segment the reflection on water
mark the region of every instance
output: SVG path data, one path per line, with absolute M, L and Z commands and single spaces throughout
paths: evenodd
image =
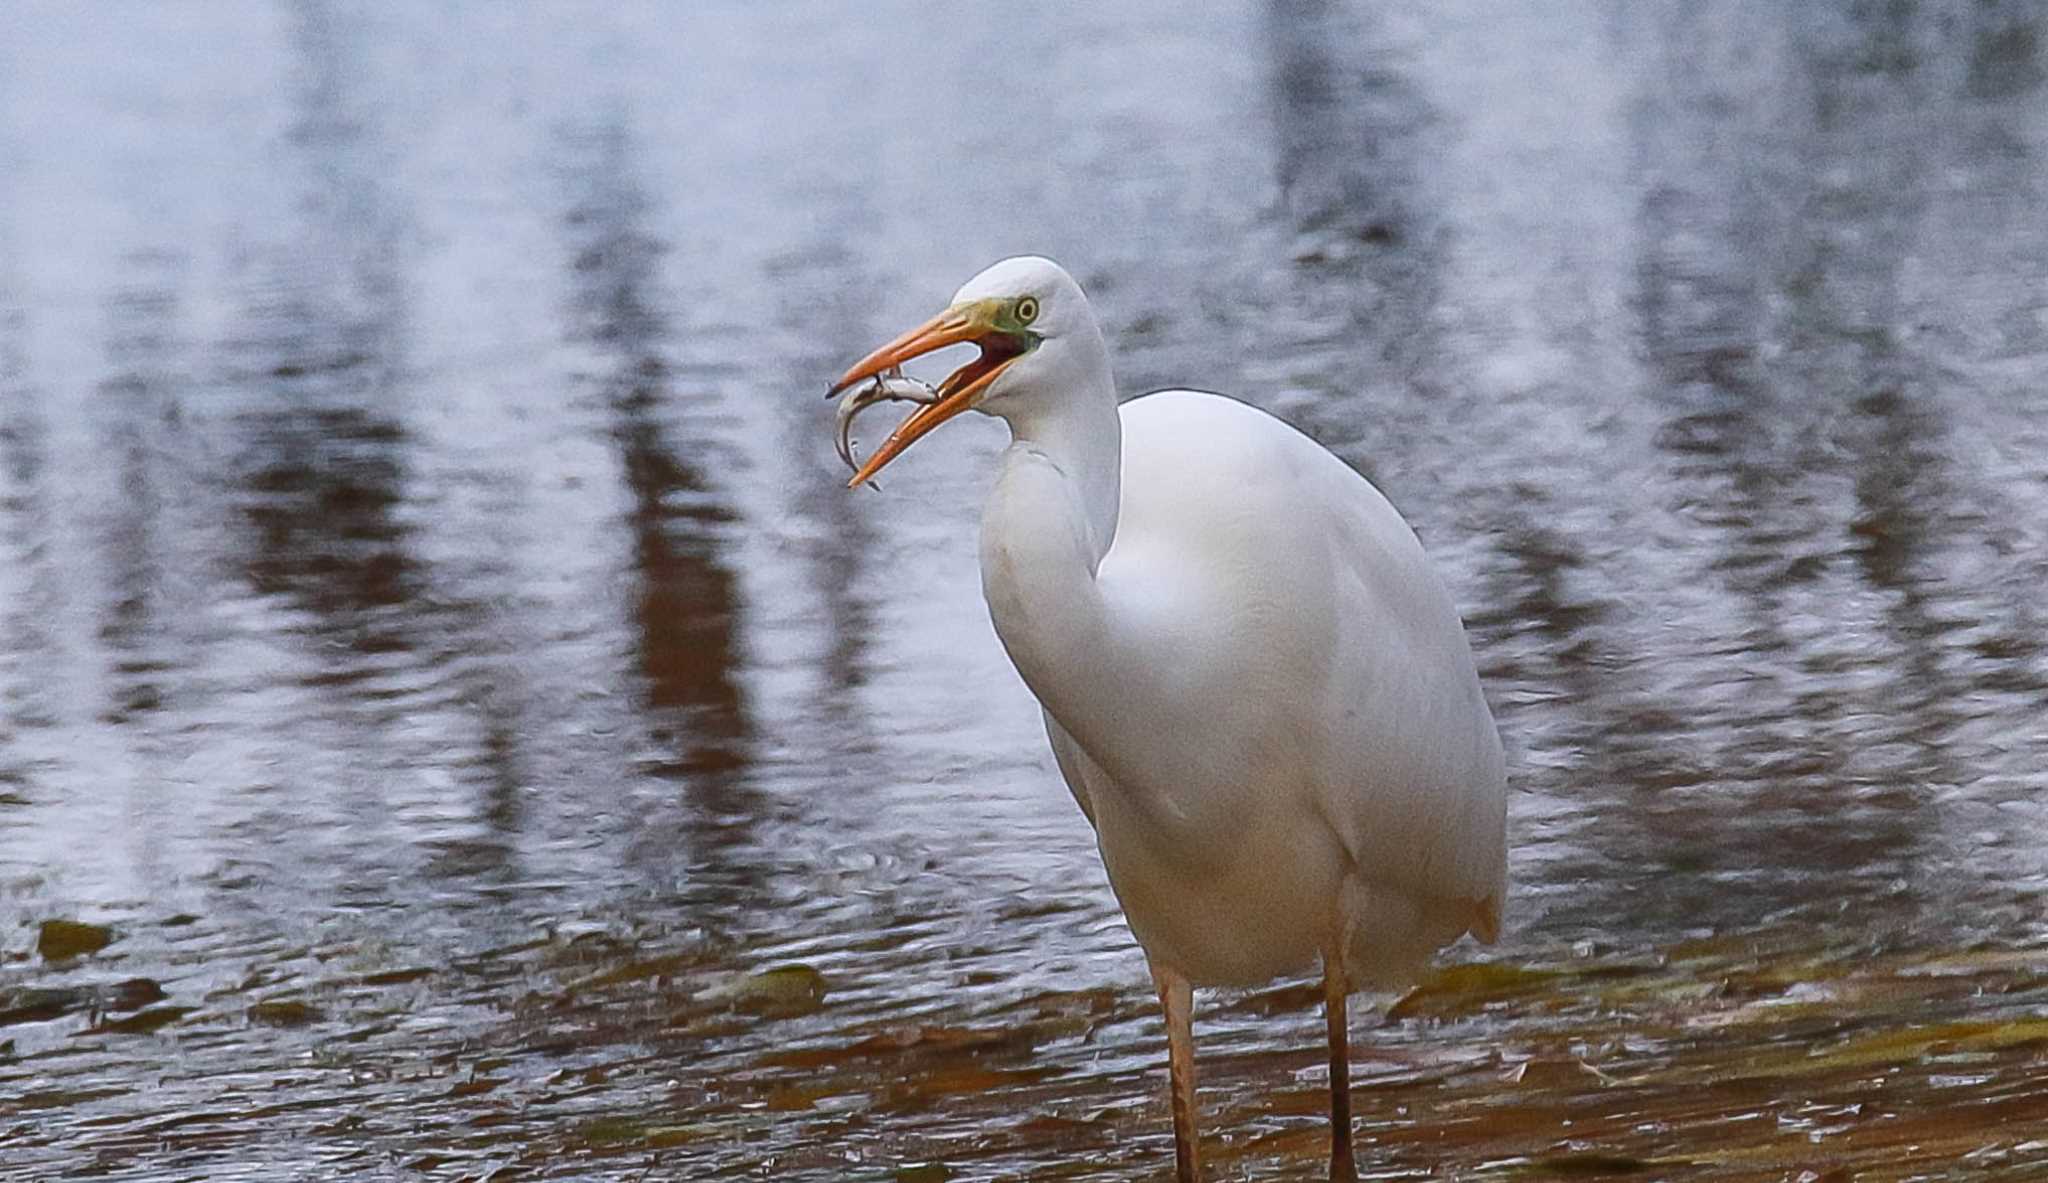
M 627 132 L 616 124 L 602 129 L 583 153 L 569 153 L 574 174 L 591 189 L 566 217 L 577 244 L 571 265 L 577 277 L 575 307 L 590 342 L 615 367 L 597 379 L 631 507 L 626 514 L 638 587 L 630 613 L 647 711 L 676 721 L 655 735 L 679 750 L 648 768 L 713 797 L 732 786 L 731 771 L 745 763 L 746 713 L 735 681 L 734 629 L 741 610 L 731 571 L 723 560 L 716 529 L 735 515 L 713 498 L 703 476 L 669 443 L 662 412 L 675 396 L 662 350 L 665 328 L 654 271 L 664 248 L 644 230 L 648 200 L 632 176 Z M 737 800 L 715 811 L 734 820 L 747 816 Z
M 1443 227 L 1423 163 L 1441 144 L 1442 126 L 1408 67 L 1408 53 L 1384 19 L 1347 5 L 1272 3 L 1265 10 L 1275 176 L 1283 215 L 1293 238 L 1285 281 L 1293 288 L 1279 318 L 1312 334 L 1289 337 L 1301 361 L 1299 373 L 1289 375 L 1308 395 L 1286 409 L 1329 446 L 1341 448 L 1356 440 L 1370 416 L 1357 403 L 1370 391 L 1416 380 L 1434 349 Z M 1355 460 L 1369 467 L 1370 455 L 1359 454 Z
M 1182 383 L 1235 391 L 1287 415 L 1380 482 L 1416 524 L 1458 594 L 1515 760 L 1513 960 L 1591 946 L 1623 956 L 1757 927 L 1951 947 L 2039 943 L 2048 729 L 2048 413 L 2048 17 L 2039 4 L 1580 5 L 1535 13 L 1343 3 L 1107 8 L 1066 29 L 963 9 L 935 36 L 917 9 L 466 6 L 417 13 L 311 1 L 132 13 L 36 4 L 0 46 L 0 652 L 0 992 L 151 976 L 180 1007 L 154 1113 L 204 1106 L 249 1058 L 284 1071 L 298 1035 L 240 1021 L 245 996 L 347 1008 L 351 987 L 432 966 L 462 977 L 355 1031 L 373 1053 L 499 1029 L 510 983 L 603 956 L 815 965 L 834 983 L 826 1010 L 767 1031 L 569 1004 L 518 1014 L 514 1041 L 547 1073 L 581 1071 L 580 1040 L 633 1045 L 621 1088 L 685 1107 L 709 1087 L 659 1054 L 688 1027 L 692 1053 L 736 1071 L 777 1041 L 827 1040 L 837 1024 L 1091 1015 L 1016 1068 L 1133 1107 L 1151 1102 L 1142 969 L 978 602 L 973 523 L 998 431 L 965 423 L 909 457 L 883 495 L 841 489 L 823 383 L 999 252 L 1060 255 L 1096 292 L 1127 389 Z M 69 1163 L 88 1121 L 119 1127 L 111 1170 L 152 1172 L 155 1141 L 127 1121 L 133 1044 L 73 1039 L 82 1011 L 0 1029 L 1 1073 L 118 1089 L 39 1131 L 36 1162 Z M 1207 1017 L 1223 1087 L 1258 1087 L 1255 1053 L 1313 1037 L 1313 1015 L 1233 1003 Z M 113 960 L 50 968 L 30 953 L 35 921 L 74 916 L 114 923 Z M 862 1119 L 803 1109 L 772 1137 L 964 1137 L 900 1112 Z M 737 1161 L 679 1148 L 669 1165 Z

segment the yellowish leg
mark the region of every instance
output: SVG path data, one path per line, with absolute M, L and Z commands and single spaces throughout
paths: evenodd
M 1183 975 L 1154 961 L 1150 966 L 1164 1012 L 1168 1038 L 1171 1103 L 1175 1135 L 1177 1183 L 1201 1183 L 1195 1104 L 1195 1072 L 1191 1022 L 1191 985 Z
M 1357 1178 L 1352 1141 L 1352 1124 L 1348 1067 L 1348 1030 L 1346 1007 L 1349 986 L 1340 955 L 1326 951 L 1324 959 L 1325 997 L 1331 1097 L 1331 1160 L 1330 1177 L 1333 1183 L 1356 1183 Z

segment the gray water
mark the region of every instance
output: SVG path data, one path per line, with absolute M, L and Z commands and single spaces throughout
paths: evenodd
M 1682 941 L 1764 930 L 1873 948 L 2034 949 L 2048 937 L 2048 9 L 2039 3 L 831 5 L 13 4 L 0 11 L 0 989 L 90 988 L 146 976 L 189 1013 L 148 1034 L 93 1034 L 87 1008 L 0 1028 L 0 1174 L 24 1178 L 482 1177 L 594 1111 L 558 1085 L 604 1047 L 612 1093 L 687 1112 L 766 1050 L 807 1047 L 849 1024 L 997 1015 L 1036 998 L 1110 997 L 1114 1021 L 1027 1059 L 1149 1129 L 1162 1113 L 1143 967 L 980 602 L 974 528 L 1001 426 L 956 423 L 893 466 L 883 494 L 843 490 L 824 383 L 1004 254 L 1053 255 L 1091 291 L 1127 393 L 1180 384 L 1234 392 L 1295 422 L 1370 476 L 1415 524 L 1460 603 L 1511 755 L 1512 897 L 1500 959 L 1651 955 Z M 1013 1099 L 868 1120 L 826 1101 L 796 1116 L 754 1109 L 639 1156 L 521 1158 L 547 1177 L 843 1177 L 835 1162 L 909 1162 L 1031 1110 Z M 520 1008 L 531 982 L 596 948 L 742 972 L 801 963 L 830 985 L 822 1010 L 672 1042 L 604 1035 L 632 1000 L 556 1019 Z M 497 1049 L 523 1125 L 442 1155 L 421 1100 Z M 1313 1010 L 1226 1006 L 1205 1020 L 1204 1055 L 1315 1045 Z M 108 923 L 121 938 L 95 959 L 50 965 L 34 953 L 39 921 Z M 317 1006 L 313 1023 L 250 1024 L 244 1008 L 273 995 Z M 1048 1134 L 996 1173 L 1065 1159 Z

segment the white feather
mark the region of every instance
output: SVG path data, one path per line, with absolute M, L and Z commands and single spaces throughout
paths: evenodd
M 1101 337 L 1078 285 L 1045 260 L 1010 260 L 971 282 L 960 298 L 1029 293 L 1041 299 L 1045 340 L 996 380 L 982 409 L 1008 419 L 1014 435 L 983 516 L 983 587 L 999 637 L 1043 707 L 1058 766 L 1096 830 L 1111 883 L 1147 956 L 1201 983 L 1253 983 L 1308 964 L 1323 949 L 1340 948 L 1352 984 L 1396 985 L 1463 932 L 1493 937 L 1505 889 L 1505 801 L 1502 751 L 1456 610 L 1409 527 L 1371 484 L 1305 436 L 1261 410 L 1219 395 L 1167 390 L 1117 407 Z

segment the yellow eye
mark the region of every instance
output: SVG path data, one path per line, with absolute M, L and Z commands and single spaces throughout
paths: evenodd
M 1028 324 L 1035 320 L 1039 313 L 1039 302 L 1035 297 L 1027 296 L 1019 300 L 1015 309 L 1015 314 L 1020 323 Z

